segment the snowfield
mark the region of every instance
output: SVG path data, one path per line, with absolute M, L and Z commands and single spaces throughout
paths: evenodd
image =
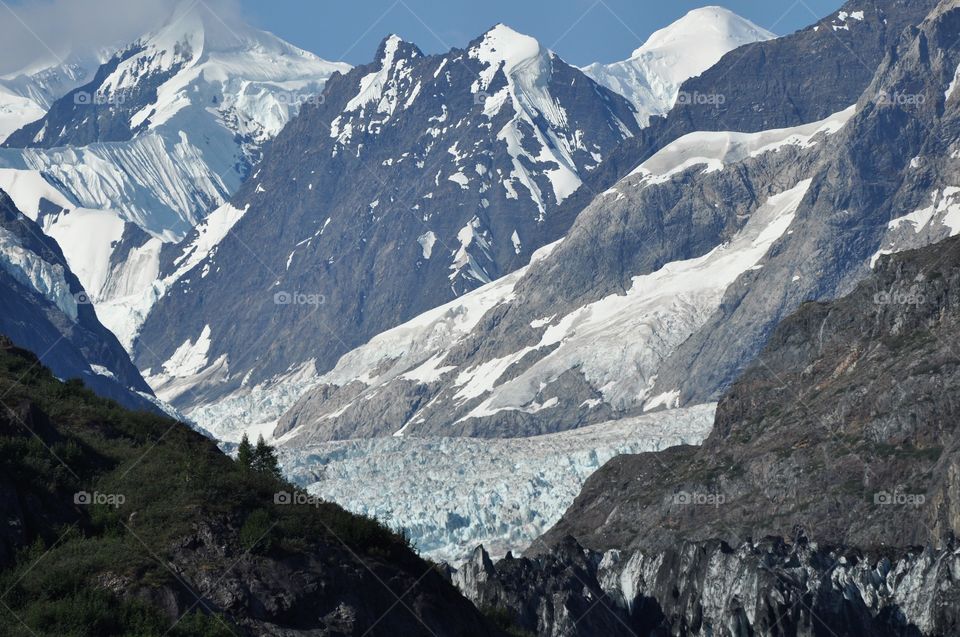
M 521 551 L 559 520 L 591 474 L 616 455 L 655 451 L 682 444 L 700 444 L 712 428 L 716 405 L 711 404 L 639 416 L 550 435 L 516 439 L 437 438 L 401 437 L 346 441 L 280 449 L 283 471 L 295 482 L 320 498 L 338 503 L 353 512 L 373 515 L 393 528 L 406 530 L 419 551 L 432 559 L 456 563 L 465 560 L 475 546 L 482 543 L 494 557 Z

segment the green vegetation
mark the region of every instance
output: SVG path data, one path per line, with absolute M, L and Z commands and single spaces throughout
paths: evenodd
M 254 471 L 271 475 L 278 478 L 282 477 L 278 459 L 275 449 L 266 443 L 262 435 L 259 436 L 255 449 L 250 442 L 248 436 L 244 434 L 238 447 L 238 454 L 236 460 L 240 467 L 248 471 Z
M 285 504 L 276 494 L 305 494 L 280 478 L 275 452 L 264 443 L 251 451 L 249 469 L 223 455 L 214 443 L 183 425 L 155 414 L 130 412 L 91 393 L 78 382 L 59 382 L 29 354 L 12 349 L 0 339 L 0 497 L 13 493 L 22 510 L 23 528 L 0 529 L 0 635 L 13 637 L 43 635 L 74 636 L 230 635 L 236 631 L 227 618 L 208 615 L 200 604 L 170 630 L 171 619 L 144 601 L 152 590 L 184 591 L 168 564 L 171 551 L 204 524 L 218 529 L 243 552 L 280 557 L 324 543 L 337 547 L 343 542 L 358 555 L 373 555 L 421 570 L 427 566 L 410 550 L 408 542 L 373 519 L 356 516 L 331 503 Z M 210 568 L 225 570 L 229 565 L 210 564 Z

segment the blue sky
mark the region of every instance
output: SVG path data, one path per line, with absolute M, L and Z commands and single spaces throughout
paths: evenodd
M 595 61 L 610 62 L 626 58 L 649 34 L 710 1 L 672 0 L 357 0 L 347 2 L 327 0 L 241 0 L 245 14 L 253 23 L 327 59 L 359 64 L 370 62 L 380 41 L 388 33 L 397 33 L 429 53 L 444 51 L 453 46 L 462 46 L 497 22 L 503 22 L 538 39 L 569 62 L 580 65 Z M 720 4 L 780 35 L 792 32 L 838 9 L 843 3 L 839 0 L 729 0 Z

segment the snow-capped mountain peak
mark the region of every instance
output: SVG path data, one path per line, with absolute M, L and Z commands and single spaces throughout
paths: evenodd
M 266 32 L 222 18 L 201 3 L 179 5 L 161 27 L 129 44 L 98 69 L 93 80 L 58 99 L 45 116 L 13 133 L 4 144 L 16 150 L 0 155 L 0 165 L 46 172 L 85 208 L 119 210 L 125 218 L 156 238 L 179 239 L 236 190 L 258 158 L 262 144 L 277 134 L 305 102 L 317 98 L 331 74 L 349 71 L 349 65 L 327 62 Z
M 643 45 L 634 51 L 629 59 L 611 64 L 596 63 L 582 69 L 593 79 L 630 99 L 636 107 L 641 124 L 646 124 L 651 116 L 665 114 L 676 102 L 683 82 L 702 73 L 718 62 L 726 53 L 746 44 L 776 38 L 774 34 L 725 8 L 717 6 L 709 6 L 693 10 L 672 24 L 653 33 Z
M 179 241 L 234 193 L 260 158 L 261 148 L 295 116 L 303 104 L 318 101 L 327 80 L 337 72 L 348 72 L 350 65 L 327 62 L 270 34 L 241 23 L 237 18 L 211 10 L 206 3 L 180 3 L 159 27 L 123 46 L 71 88 L 5 140 L 0 159 L 0 187 L 12 187 L 18 173 L 41 176 L 42 189 L 14 188 L 23 209 L 34 209 L 49 185 L 71 204 L 60 208 L 72 213 L 46 217 L 43 230 L 54 233 L 68 259 L 111 328 L 124 325 L 117 333 L 128 344 L 144 314 L 156 299 L 149 282 L 159 271 L 160 244 Z M 97 250 L 83 248 L 91 243 L 87 223 L 93 219 L 110 221 L 111 233 L 97 235 Z M 4 125 L 4 82 L 0 81 L 0 133 Z
M 274 94 L 279 89 L 319 93 L 323 81 L 334 72 L 346 72 L 350 65 L 327 62 L 272 35 L 240 23 L 230 25 L 205 5 L 180 4 L 164 26 L 134 44 L 130 49 L 136 52 L 123 60 L 98 88 L 98 95 L 104 99 L 151 76 L 170 77 L 157 88 L 156 100 L 131 115 L 131 128 L 154 129 L 168 122 L 182 110 L 201 100 L 214 105 L 222 118 L 230 111 L 240 118 L 241 132 L 251 132 L 250 127 L 259 125 L 258 137 L 273 137 L 291 116 L 297 104 L 284 93 Z M 197 94 L 198 84 L 212 89 Z
M 576 130 L 568 129 L 569 115 L 550 87 L 557 69 L 562 73 L 566 65 L 534 38 L 518 32 L 501 22 L 470 44 L 467 54 L 468 58 L 483 65 L 471 90 L 484 105 L 484 114 L 492 119 L 509 103 L 515 115 L 497 134 L 498 139 L 505 141 L 517 175 L 524 175 L 524 138 L 533 137 L 543 150 L 539 158 L 547 158 L 558 167 L 549 173 L 554 198 L 559 202 L 571 194 L 581 183 L 574 154 L 585 150 Z M 546 209 L 542 194 L 537 188 L 528 186 L 540 213 L 541 221 Z M 616 124 L 624 137 L 631 137 L 631 131 L 621 122 Z M 549 125 L 541 130 L 534 124 L 543 120 Z
M 485 83 L 484 89 L 489 85 L 498 70 L 502 69 L 508 77 L 524 66 L 541 58 L 543 50 L 540 44 L 535 38 L 520 33 L 503 23 L 499 23 L 486 32 L 483 36 L 472 44 L 468 55 L 486 65 L 486 70 L 481 75 Z
M 721 6 L 708 6 L 692 10 L 670 25 L 653 33 L 643 45 L 634 51 L 632 57 L 638 57 L 647 54 L 661 54 L 665 52 L 680 53 L 679 49 L 683 49 L 684 58 L 694 58 L 715 55 L 718 49 L 725 47 L 724 52 L 746 43 L 776 37 L 772 33 L 758 26 L 752 22 Z

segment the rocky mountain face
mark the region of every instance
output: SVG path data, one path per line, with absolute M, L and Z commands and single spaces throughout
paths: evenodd
M 0 579 L 7 593 L 0 628 L 4 635 L 71 634 L 79 628 L 99 634 L 242 635 L 369 635 L 494 636 L 503 634 L 445 580 L 435 566 L 418 558 L 403 539 L 371 519 L 354 516 L 331 504 L 315 501 L 274 476 L 243 468 L 219 452 L 213 442 L 174 421 L 149 414 L 129 412 L 76 386 L 59 382 L 30 354 L 0 337 L 0 389 L 7 407 L 0 416 L 0 495 L 7 522 L 0 533 Z
M 566 238 L 514 280 L 477 292 L 489 298 L 481 317 L 462 330 L 443 329 L 443 338 L 426 338 L 452 321 L 430 314 L 382 336 L 398 346 L 377 352 L 374 341 L 350 354 L 282 419 L 278 432 L 300 441 L 391 434 L 520 436 L 579 426 L 637 412 L 714 401 L 764 345 L 777 323 L 807 299 L 828 299 L 847 292 L 869 272 L 878 254 L 943 239 L 960 228 L 952 219 L 956 102 L 952 90 L 960 57 L 949 33 L 960 33 L 950 11 L 942 9 L 919 30 L 907 30 L 856 104 L 814 124 L 750 133 L 704 131 L 687 135 L 666 146 L 596 199 L 578 217 Z M 387 401 L 366 400 L 372 395 L 389 396 Z
M 135 409 L 155 409 L 153 394 L 115 337 L 99 321 L 83 287 L 71 270 L 56 242 L 46 236 L 38 225 L 19 211 L 7 194 L 0 190 L 0 295 L 4 308 L 0 316 L 0 331 L 22 347 L 31 348 L 40 353 L 40 360 L 59 377 L 65 379 L 79 378 L 94 391 Z
M 599 194 L 610 188 L 643 161 L 673 141 L 695 131 L 720 131 L 753 132 L 796 126 L 824 119 L 856 102 L 873 79 L 876 69 L 907 27 L 919 24 L 937 4 L 937 0 L 849 0 L 840 10 L 797 32 L 772 40 L 747 44 L 726 54 L 715 64 L 682 84 L 669 112 L 662 117 L 654 117 L 640 135 L 623 143 L 564 205 L 581 211 Z
M 452 577 L 474 602 L 497 609 L 496 614 L 533 635 L 638 637 L 678 635 L 713 635 L 727 637 L 796 635 L 806 637 L 841 635 L 880 637 L 913 637 L 955 634 L 960 621 L 956 611 L 959 592 L 953 574 L 958 566 L 955 544 L 938 550 L 922 549 L 868 553 L 849 547 L 822 546 L 801 536 L 788 542 L 770 537 L 733 548 L 719 541 L 689 542 L 656 554 L 588 551 L 570 539 L 547 554 L 533 559 L 509 557 L 494 564 L 482 548 Z
M 460 585 L 481 604 L 507 606 L 522 625 L 541 634 L 600 635 L 587 624 L 572 624 L 578 610 L 600 598 L 623 625 L 642 634 L 820 634 L 828 628 L 839 634 L 904 635 L 948 635 L 958 630 L 955 539 L 960 528 L 957 503 L 958 434 L 955 394 L 960 366 L 956 336 L 960 312 L 960 239 L 953 238 L 937 245 L 879 260 L 875 273 L 837 302 L 806 304 L 777 328 L 767 347 L 720 402 L 713 431 L 701 447 L 676 447 L 664 452 L 616 457 L 593 475 L 563 519 L 532 548 L 537 558 L 490 563 L 482 551 L 458 575 Z M 562 591 L 562 603 L 546 604 L 545 591 Z
M 573 219 L 555 217 L 553 212 L 618 143 L 640 131 L 633 107 L 625 99 L 600 86 L 532 39 L 499 24 L 463 50 L 428 56 L 394 35 L 382 42 L 374 63 L 329 80 L 320 104 L 311 104 L 271 143 L 263 162 L 230 204 L 232 225 L 210 258 L 201 261 L 166 294 L 146 322 L 136 347 L 136 359 L 161 393 L 185 406 L 210 402 L 247 384 L 252 386 L 299 368 L 329 369 L 341 355 L 382 331 L 525 265 L 534 250 L 561 237 Z M 204 364 L 183 374 L 174 373 L 171 359 L 179 349 L 209 340 Z

